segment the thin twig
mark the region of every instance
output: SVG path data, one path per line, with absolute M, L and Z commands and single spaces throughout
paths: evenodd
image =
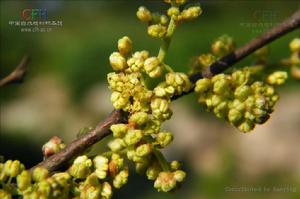
M 26 74 L 27 68 L 29 61 L 29 56 L 25 55 L 24 55 L 21 61 L 14 70 L 13 72 L 12 72 L 7 76 L 0 80 L 0 87 L 2 87 L 6 85 L 15 83 L 19 83 L 23 82 L 24 78 Z
M 280 24 L 236 50 L 232 53 L 228 55 L 223 57 L 211 65 L 208 72 L 193 74 L 190 78 L 193 84 L 199 79 L 203 77 L 212 76 L 222 72 L 245 57 L 253 52 L 258 49 L 289 32 L 294 30 L 300 26 L 300 10 L 293 15 L 289 18 Z M 115 123 L 126 122 L 127 118 L 127 115 L 121 111 L 115 110 L 106 118 L 104 122 L 100 123 L 94 130 L 87 134 L 79 138 L 71 143 L 63 150 L 40 163 L 36 166 L 42 166 L 48 169 L 50 172 L 58 170 L 74 157 L 85 151 L 85 150 L 111 133 L 109 130 L 110 126 Z M 193 92 L 193 87 L 190 91 L 183 94 L 172 99 L 173 100 L 183 96 L 189 93 Z

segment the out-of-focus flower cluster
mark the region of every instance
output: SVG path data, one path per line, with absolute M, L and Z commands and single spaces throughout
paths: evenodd
M 282 63 L 287 66 L 290 67 L 290 71 L 291 75 L 294 79 L 300 80 L 300 38 L 295 38 L 290 42 L 289 46 L 291 53 L 290 57 L 286 59 L 282 60 Z

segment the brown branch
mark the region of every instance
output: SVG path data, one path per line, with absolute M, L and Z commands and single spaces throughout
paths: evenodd
M 23 82 L 27 69 L 27 67 L 29 62 L 29 58 L 26 54 L 22 59 L 21 61 L 14 70 L 13 72 L 12 72 L 7 76 L 0 80 L 0 87 L 2 87 L 6 85 L 15 83 L 19 83 Z
M 232 53 L 222 58 L 216 62 L 211 65 L 209 71 L 205 73 L 200 73 L 189 76 L 193 84 L 199 79 L 203 77 L 210 76 L 220 73 L 227 69 L 231 66 L 256 50 L 285 34 L 297 28 L 299 28 L 300 24 L 300 11 L 297 11 L 295 14 L 280 24 L 236 50 Z M 40 163 L 36 166 L 42 166 L 48 169 L 50 172 L 58 170 L 74 157 L 85 151 L 85 150 L 111 133 L 109 130 L 110 126 L 115 123 L 126 122 L 127 116 L 124 112 L 115 110 L 106 118 L 104 122 L 100 123 L 94 130 L 87 134 L 77 139 L 71 143 L 63 150 Z M 172 100 L 176 99 L 194 91 L 191 89 L 190 91 L 179 96 L 174 97 Z
M 105 137 L 110 134 L 110 130 L 109 129 L 112 124 L 123 122 L 127 120 L 127 114 L 119 110 L 114 110 L 105 120 L 97 125 L 95 129 L 94 129 L 90 132 L 78 138 L 72 142 L 65 148 L 61 151 L 51 156 L 34 167 L 31 170 L 38 166 L 41 166 L 46 168 L 51 172 L 58 170 L 65 165 L 74 157 L 75 157 L 82 153 L 87 149 Z

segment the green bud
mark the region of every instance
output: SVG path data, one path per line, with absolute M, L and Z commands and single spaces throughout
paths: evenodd
M 125 147 L 125 144 L 123 140 L 119 138 L 116 138 L 114 139 L 108 143 L 108 147 L 114 152 L 117 152 L 121 150 Z
M 173 138 L 173 135 L 169 132 L 160 132 L 159 134 L 158 132 L 156 139 L 157 143 L 159 143 L 159 145 L 163 148 L 165 147 L 172 142 Z
M 201 10 L 200 6 L 191 6 L 193 7 L 189 7 L 189 8 L 182 11 L 181 14 L 183 20 L 192 20 L 197 18 L 202 12 L 202 8 Z
M 114 71 L 118 71 L 125 70 L 127 68 L 126 59 L 118 52 L 114 52 L 110 55 L 109 60 L 111 65 Z
M 9 171 L 11 177 L 15 177 L 21 173 L 24 169 L 25 168 L 23 164 L 21 164 L 19 160 L 14 160 L 11 165 Z
M 282 85 L 284 82 L 285 84 L 285 82 L 288 77 L 287 72 L 281 71 L 277 71 L 271 74 L 267 77 L 267 82 L 272 85 Z
M 126 134 L 128 130 L 128 128 L 126 124 L 121 124 L 121 123 L 119 124 L 115 124 L 110 127 L 110 129 L 113 133 L 113 136 L 117 138 L 121 138 L 124 137 L 125 133 Z
M 242 85 L 242 86 L 237 87 L 234 92 L 235 97 L 241 100 L 245 100 L 251 93 L 251 89 L 250 87 L 246 85 Z
M 38 167 L 34 169 L 33 172 L 32 176 L 34 181 L 38 182 L 43 180 L 47 178 L 49 174 L 48 170 L 42 167 Z
M 168 17 L 165 15 L 161 15 L 160 18 L 160 24 L 165 25 L 167 25 L 169 21 Z
M 136 150 L 136 155 L 141 156 L 141 157 L 149 155 L 152 151 L 152 145 L 148 143 L 149 144 L 143 144 L 137 147 Z
M 106 199 L 110 199 L 112 196 L 112 189 L 111 185 L 107 182 L 103 182 L 102 187 L 101 196 L 105 198 Z
M 144 112 L 137 112 L 133 114 L 132 114 L 129 119 L 129 123 L 132 122 L 138 125 L 139 126 L 143 126 L 145 123 L 146 125 L 146 123 L 148 119 L 148 114 Z
M 160 38 L 164 37 L 167 31 L 167 28 L 164 26 L 160 24 L 156 24 L 148 26 L 148 35 L 150 35 L 152 37 L 156 38 Z
M 196 82 L 195 91 L 196 92 L 201 94 L 202 93 L 206 91 L 210 88 L 211 84 L 211 83 L 210 79 L 206 78 L 202 78 L 204 79 L 201 79 Z
M 96 156 L 93 160 L 94 164 L 95 169 L 96 168 L 95 172 L 96 176 L 100 179 L 105 179 L 107 175 L 108 168 L 108 164 L 109 160 L 106 157 L 100 155 Z
M 132 50 L 132 42 L 130 38 L 126 36 L 122 37 L 122 38 L 118 40 L 118 48 L 119 52 L 123 55 L 125 55 L 129 54 Z
M 239 130 L 245 133 L 251 131 L 254 127 L 255 125 L 253 124 L 255 123 L 249 120 L 245 120 L 245 121 L 241 123 L 238 127 Z
M 228 92 L 230 88 L 229 87 L 229 82 L 228 80 L 224 78 L 225 79 L 222 79 L 218 80 L 214 83 L 213 88 L 214 93 L 221 95 L 223 95 L 227 92 Z
M 235 47 L 235 44 L 232 37 L 229 37 L 228 35 L 224 35 L 220 37 L 215 41 L 214 41 L 211 47 L 213 53 L 218 56 L 223 56 L 233 51 Z
M 123 170 L 118 173 L 115 177 L 113 181 L 113 186 L 118 189 L 122 187 L 123 185 L 127 183 L 128 179 L 128 169 L 124 170 Z
M 20 189 L 22 191 L 26 189 L 30 186 L 31 186 L 31 176 L 29 172 L 25 170 L 24 169 L 21 174 L 17 176 L 17 181 L 18 189 Z
M 174 170 L 178 170 L 181 166 L 180 162 L 175 160 L 170 163 L 171 170 L 176 171 Z
M 129 103 L 129 99 L 128 98 L 124 98 L 120 92 L 113 92 L 111 95 L 111 100 L 113 104 L 116 109 L 121 109 L 125 107 L 127 107 L 125 106 Z
M 91 171 L 90 169 L 92 165 L 92 162 L 87 156 L 83 155 L 84 156 L 79 156 L 74 160 L 73 165 L 69 168 L 69 172 L 74 178 L 78 178 L 81 179 L 85 178 L 89 175 Z
M 134 129 L 130 129 L 132 130 L 129 130 L 124 139 L 125 142 L 128 146 L 133 145 L 137 143 L 142 139 L 143 135 L 142 131 L 140 130 Z
M 201 67 L 208 67 L 213 63 L 216 61 L 216 57 L 214 55 L 210 54 L 203 54 L 199 56 L 198 59 L 199 63 Z
M 167 73 L 165 77 L 166 79 L 166 83 L 171 86 L 174 87 L 176 94 L 179 95 L 183 92 L 188 92 L 191 87 L 191 83 L 188 77 L 185 73 L 178 72 L 175 72 L 171 73 Z
M 289 46 L 292 52 L 300 52 L 300 38 L 296 38 L 294 39 L 290 42 Z
M 159 59 L 156 57 L 149 57 L 151 58 L 147 58 L 144 63 L 144 68 L 146 72 L 151 78 L 155 78 L 160 76 L 162 73 L 162 68 L 161 68 Z
M 185 180 L 186 174 L 184 171 L 180 170 L 176 170 L 174 173 L 174 178 L 175 178 L 177 182 L 183 182 L 184 178 Z
M 139 8 L 136 14 L 139 20 L 143 22 L 150 22 L 152 20 L 152 16 L 151 13 L 146 7 L 143 6 L 139 7 Z
M 232 84 L 233 84 L 238 87 L 239 86 L 245 84 L 249 81 L 249 75 L 250 77 L 249 71 L 246 71 L 238 70 L 234 72 L 231 75 L 231 80 Z
M 159 166 L 158 162 L 154 161 L 155 162 L 151 163 L 151 166 L 150 164 L 146 171 L 146 175 L 149 180 L 155 180 L 158 176 L 161 171 L 161 167 Z
M 228 113 L 228 118 L 229 122 L 234 123 L 232 124 L 236 124 L 240 122 L 241 120 L 242 118 L 243 120 L 243 113 L 242 113 L 238 110 L 234 108 L 232 109 L 230 109 Z
M 171 17 L 173 16 L 177 16 L 181 13 L 180 12 L 179 8 L 175 7 L 170 7 L 167 11 L 167 15 Z

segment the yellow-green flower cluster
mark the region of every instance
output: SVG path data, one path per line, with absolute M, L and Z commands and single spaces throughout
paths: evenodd
M 283 64 L 284 64 L 290 67 L 291 75 L 294 78 L 298 80 L 300 80 L 300 38 L 295 38 L 290 42 L 289 46 L 291 53 L 290 57 L 287 59 L 283 60 Z
M 211 51 L 212 49 L 213 54 L 219 57 L 221 57 L 225 55 L 230 53 L 231 52 L 235 49 L 235 44 L 233 38 L 227 35 L 222 35 L 213 42 L 211 46 Z
M 148 35 L 155 38 L 163 38 L 166 36 L 168 27 L 168 23 L 170 19 L 174 20 L 174 22 L 178 24 L 184 21 L 188 21 L 197 18 L 202 12 L 200 6 L 194 6 L 184 9 L 181 12 L 179 6 L 184 4 L 187 3 L 183 0 L 177 0 L 175 1 L 165 1 L 168 3 L 172 3 L 173 6 L 169 8 L 166 14 L 168 14 L 167 15 L 156 13 L 151 13 L 147 8 L 143 6 L 139 7 L 139 8 L 136 14 L 138 18 L 140 21 L 148 23 Z
M 68 198 L 71 194 L 71 189 L 72 185 L 71 180 L 71 176 L 68 172 L 55 173 L 54 175 L 50 176 L 48 171 L 46 169 L 39 167 L 35 168 L 32 173 L 25 169 L 23 164 L 22 164 L 17 160 L 8 160 L 4 163 L 0 163 L 0 172 L 1 176 L 0 183 L 2 185 L 6 184 L 0 190 L 0 194 L 1 198 L 12 198 L 12 196 L 21 195 L 23 199 L 40 198 Z M 16 184 L 13 183 L 15 180 Z
M 283 83 L 287 76 L 285 72 L 275 72 L 268 77 L 268 84 L 260 81 L 254 81 L 251 72 L 254 71 L 249 68 L 244 68 L 246 69 L 234 71 L 231 75 L 219 74 L 210 79 L 206 78 L 198 80 L 196 83 L 195 92 L 199 93 L 199 103 L 204 104 L 209 111 L 213 111 L 217 117 L 226 119 L 229 122 L 243 132 L 250 132 L 255 126 L 255 124 L 262 124 L 269 118 L 275 104 L 278 99 L 278 95 L 276 93 L 274 88 L 271 84 L 279 85 Z

